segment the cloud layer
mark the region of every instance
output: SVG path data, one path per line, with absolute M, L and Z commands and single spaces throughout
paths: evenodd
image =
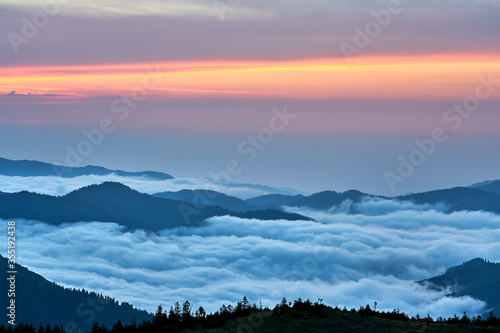
M 189 300 L 193 304 L 214 311 L 222 304 L 235 303 L 245 295 L 253 302 L 273 306 L 284 296 L 290 299 L 303 298 L 323 298 L 327 304 L 350 307 L 378 303 L 378 309 L 387 310 L 399 309 L 413 315 L 449 316 L 466 312 L 471 315 L 487 310 L 483 302 L 466 297 L 455 299 L 446 298 L 447 291 L 429 291 L 412 282 L 434 276 L 443 272 L 445 268 L 456 265 L 475 257 L 481 257 L 496 261 L 500 260 L 500 217 L 482 212 L 463 212 L 448 214 L 425 207 L 404 207 L 396 210 L 394 203 L 383 201 L 362 203 L 360 210 L 366 209 L 371 215 L 362 213 L 355 215 L 330 212 L 297 211 L 311 215 L 323 223 L 247 220 L 229 217 L 218 217 L 210 219 L 205 227 L 165 230 L 156 235 L 142 231 L 126 232 L 118 225 L 109 223 L 84 223 L 50 226 L 34 221 L 18 221 L 18 240 L 19 262 L 52 280 L 67 286 L 95 290 L 152 311 L 160 304 L 167 307 L 177 301 Z M 378 215 L 372 215 L 376 204 Z
M 271 187 L 248 184 L 244 184 L 225 182 L 215 182 L 208 178 L 178 178 L 166 180 L 154 180 L 143 177 L 123 177 L 112 174 L 107 176 L 99 176 L 93 175 L 70 178 L 62 178 L 54 176 L 44 177 L 16 177 L 0 175 L 0 191 L 10 193 L 18 192 L 23 190 L 56 196 L 61 196 L 79 188 L 93 184 L 97 184 L 108 181 L 119 182 L 132 188 L 140 192 L 151 194 L 167 191 L 178 191 L 184 189 L 200 189 L 213 190 L 243 199 L 274 193 L 288 193 L 286 194 L 299 193 L 292 190 L 282 189 L 276 189 Z

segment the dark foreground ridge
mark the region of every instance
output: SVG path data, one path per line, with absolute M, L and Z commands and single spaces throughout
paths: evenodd
M 120 304 L 112 298 L 90 291 L 65 288 L 54 283 L 20 265 L 15 265 L 15 286 L 15 323 L 32 323 L 37 325 L 61 325 L 68 331 L 80 329 L 84 332 L 89 330 L 94 322 L 98 321 L 103 325 L 110 328 L 119 320 L 126 325 L 135 322 L 150 321 L 153 315 L 146 311 L 137 309 L 130 304 L 125 302 Z M 0 287 L 2 291 L 1 304 L 8 304 L 7 293 L 9 289 L 9 281 L 3 277 L 0 281 Z M 0 269 L 3 273 L 8 271 L 8 262 L 6 258 L 0 255 Z M 6 323 L 8 317 L 2 314 L 2 323 Z M 3 307 L 4 312 L 8 311 Z
M 201 333 L 242 332 L 264 333 L 315 332 L 335 332 L 339 333 L 368 332 L 372 333 L 401 332 L 413 333 L 422 332 L 465 332 L 500 332 L 500 320 L 491 314 L 485 321 L 481 318 L 471 318 L 466 315 L 434 321 L 431 317 L 422 318 L 419 316 L 410 318 L 404 313 L 395 310 L 391 312 L 380 312 L 372 309 L 369 305 L 351 310 L 335 308 L 323 304 L 321 299 L 316 302 L 297 300 L 292 303 L 283 298 L 282 302 L 271 309 L 250 305 L 245 296 L 235 307 L 223 305 L 216 313 L 207 314 L 201 306 L 193 314 L 190 303 L 186 301 L 181 306 L 178 302 L 167 313 L 160 305 L 152 321 L 145 321 L 139 324 L 135 323 L 124 325 L 121 321 L 116 323 L 109 329 L 95 321 L 90 331 L 92 333 L 158 333 L 197 332 Z M 0 326 L 0 333 L 60 333 L 65 330 L 58 327 L 27 325 L 17 325 L 13 331 L 11 325 L 7 328 Z

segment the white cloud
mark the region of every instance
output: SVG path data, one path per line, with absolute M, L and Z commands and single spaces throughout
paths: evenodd
M 65 14 L 78 15 L 108 16 L 139 15 L 161 15 L 179 17 L 198 17 L 213 16 L 214 6 L 214 1 L 192 0 L 188 1 L 172 0 L 151 0 L 138 2 L 129 0 L 102 1 L 88 0 L 81 1 L 57 0 L 57 2 Z M 234 17 L 241 19 L 273 17 L 273 14 L 293 13 L 297 14 L 326 11 L 332 12 L 339 11 L 367 11 L 371 9 L 381 9 L 387 7 L 387 0 L 374 0 L 359 2 L 355 2 L 348 0 L 335 1 L 321 0 L 310 0 L 305 7 L 302 1 L 295 0 L 269 1 L 261 0 L 247 1 L 243 0 L 237 1 L 220 0 L 218 4 Z M 472 4 L 466 0 L 441 0 L 428 2 L 425 7 L 430 9 L 469 10 L 476 10 L 492 8 L 498 8 L 498 2 L 494 0 L 477 0 Z M 39 7 L 39 1 L 33 0 L 26 0 L 21 2 L 14 0 L 0 0 L 0 5 L 19 6 L 30 8 Z M 420 4 L 402 3 L 404 8 L 419 9 Z M 47 0 L 47 4 L 56 2 Z
M 427 204 L 421 205 L 410 202 L 391 200 L 385 200 L 374 198 L 366 198 L 359 203 L 353 203 L 349 200 L 344 201 L 341 205 L 332 207 L 331 209 L 324 211 L 320 211 L 305 207 L 286 207 L 287 211 L 306 215 L 324 223 L 341 223 L 356 224 L 362 226 L 375 225 L 390 228 L 407 230 L 418 229 L 425 227 L 431 228 L 437 226 L 441 228 L 449 227 L 464 230 L 474 229 L 478 230 L 486 228 L 494 228 L 500 225 L 500 216 L 493 213 L 475 211 L 473 212 L 460 211 L 447 214 L 449 207 L 446 203 L 438 203 L 434 205 Z
M 324 299 L 327 304 L 350 308 L 377 302 L 380 310 L 399 309 L 413 315 L 450 316 L 464 312 L 473 315 L 485 310 L 484 302 L 466 297 L 455 299 L 446 298 L 447 291 L 429 291 L 413 282 L 441 274 L 446 267 L 454 266 L 475 257 L 482 257 L 495 261 L 500 261 L 500 216 L 479 212 L 462 212 L 448 215 L 434 210 L 408 210 L 390 210 L 384 215 L 374 216 L 359 214 L 353 215 L 297 210 L 303 213 L 313 213 L 321 223 L 302 221 L 263 221 L 224 217 L 210 218 L 205 227 L 164 230 L 159 235 L 142 231 L 126 232 L 116 223 L 82 223 L 51 226 L 36 221 L 18 221 L 18 239 L 19 261 L 48 278 L 68 286 L 95 290 L 152 311 L 160 304 L 167 307 L 177 301 L 189 300 L 193 304 L 214 311 L 222 304 L 234 303 L 246 295 L 253 303 L 262 300 L 264 305 L 274 306 L 284 296 L 291 300 L 299 298 Z
M 139 191 L 140 192 L 152 194 L 165 191 L 178 191 L 184 189 L 201 189 L 212 190 L 220 192 L 243 199 L 247 199 L 257 196 L 274 193 L 282 193 L 288 191 L 262 186 L 258 186 L 246 184 L 215 182 L 207 178 L 177 178 L 166 180 L 153 180 L 143 177 L 123 177 L 112 174 L 108 176 L 98 176 L 94 175 L 69 178 L 62 178 L 54 176 L 34 177 L 16 177 L 0 175 L 0 191 L 10 193 L 26 190 L 43 194 L 61 196 L 81 187 L 93 184 L 98 184 L 107 181 L 119 182 Z M 294 193 L 291 189 L 289 193 Z

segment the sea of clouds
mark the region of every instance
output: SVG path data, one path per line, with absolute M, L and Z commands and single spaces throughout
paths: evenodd
M 300 192 L 290 189 L 274 188 L 266 186 L 221 181 L 217 181 L 207 178 L 177 178 L 165 180 L 156 180 L 145 177 L 124 177 L 111 174 L 106 176 L 90 175 L 68 178 L 62 178 L 55 176 L 42 176 L 30 177 L 10 176 L 0 175 L 0 191 L 9 193 L 13 193 L 25 190 L 42 194 L 57 196 L 61 196 L 84 186 L 95 184 L 99 184 L 106 181 L 119 182 L 132 188 L 140 192 L 151 194 L 167 191 L 179 191 L 185 189 L 195 190 L 196 189 L 211 190 L 223 193 L 243 199 L 247 199 L 263 195 L 276 193 L 287 194 L 297 194 Z
M 327 305 L 351 308 L 376 302 L 378 310 L 398 309 L 412 315 L 450 316 L 466 312 L 472 316 L 487 311 L 485 303 L 468 297 L 456 298 L 445 297 L 449 290 L 431 291 L 414 282 L 443 273 L 445 269 L 477 257 L 500 261 L 500 216 L 483 212 L 456 212 L 448 215 L 445 206 L 426 206 L 376 199 L 355 204 L 348 202 L 326 211 L 319 211 L 303 208 L 288 208 L 288 210 L 314 217 L 318 222 L 300 221 L 271 221 L 249 220 L 226 216 L 210 218 L 204 227 L 183 227 L 154 233 L 143 231 L 126 231 L 116 223 L 88 222 L 54 226 L 36 221 L 17 220 L 18 262 L 49 279 L 65 286 L 93 290 L 153 312 L 159 304 L 167 308 L 175 302 L 189 300 L 194 307 L 202 306 L 209 311 L 215 311 L 223 304 L 234 304 L 245 296 L 252 302 L 274 307 L 284 296 L 291 301 L 298 298 L 316 300 L 321 297 Z M 354 204 L 356 214 L 349 213 Z

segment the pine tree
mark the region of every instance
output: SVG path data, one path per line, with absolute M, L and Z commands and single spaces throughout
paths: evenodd
M 206 312 L 202 306 L 201 306 L 196 310 L 195 315 L 195 316 L 197 319 L 201 319 L 206 317 Z
M 182 310 L 182 319 L 185 320 L 189 320 L 191 317 L 191 306 L 188 300 L 187 300 L 183 303 Z

